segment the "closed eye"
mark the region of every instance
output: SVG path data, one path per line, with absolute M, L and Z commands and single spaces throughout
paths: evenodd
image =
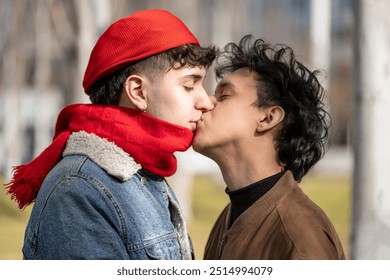
M 230 96 L 227 94 L 224 94 L 220 95 L 216 95 L 217 102 L 218 101 L 222 101 L 228 98 Z
M 228 98 L 233 94 L 234 94 L 234 89 L 235 87 L 230 81 L 226 80 L 222 80 L 217 86 L 215 92 L 215 96 L 218 102 L 219 100 L 220 102 Z
M 191 91 L 194 90 L 194 87 L 183 86 L 185 87 L 183 88 L 187 91 Z

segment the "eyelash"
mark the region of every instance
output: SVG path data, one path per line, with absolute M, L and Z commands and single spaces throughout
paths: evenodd
M 229 96 L 226 94 L 222 94 L 224 95 L 220 95 L 218 99 L 220 101 L 226 100 L 225 99 Z
M 191 91 L 195 88 L 191 87 L 184 86 L 184 89 L 188 91 Z

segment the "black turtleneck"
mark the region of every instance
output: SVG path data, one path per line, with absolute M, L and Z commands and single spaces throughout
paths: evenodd
M 262 180 L 240 189 L 233 191 L 229 191 L 227 187 L 225 191 L 228 194 L 231 202 L 231 218 L 229 228 L 233 224 L 236 219 L 245 211 L 274 186 L 278 180 L 282 177 L 285 171 L 281 172 L 266 178 Z

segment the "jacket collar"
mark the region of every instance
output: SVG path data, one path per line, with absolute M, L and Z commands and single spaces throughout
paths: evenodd
M 87 157 L 103 169 L 109 174 L 117 178 L 118 180 L 125 181 L 132 177 L 142 166 L 136 162 L 129 154 L 115 144 L 92 133 L 87 133 L 84 131 L 79 131 L 71 134 L 67 142 L 66 148 L 64 149 L 63 156 L 78 154 L 83 155 Z
M 294 179 L 293 175 L 291 171 L 287 170 L 283 176 L 279 180 L 266 194 L 259 199 L 246 211 L 239 216 L 233 224 L 228 231 L 229 234 L 234 234 L 239 232 L 249 225 L 253 219 L 264 219 L 275 207 L 277 202 L 284 196 L 295 188 L 297 188 L 297 183 Z M 227 211 L 228 211 L 227 216 L 225 223 L 226 229 L 228 229 L 230 221 L 231 213 L 231 204 L 229 204 Z

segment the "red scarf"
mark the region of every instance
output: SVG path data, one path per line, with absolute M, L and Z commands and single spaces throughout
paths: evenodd
M 29 163 L 15 167 L 13 179 L 6 186 L 13 199 L 17 200 L 20 210 L 34 201 L 44 179 L 51 170 L 62 158 L 62 153 L 69 137 L 72 132 L 84 131 L 88 133 L 93 133 L 99 137 L 104 138 L 120 147 L 145 169 L 159 176 L 170 176 L 175 173 L 177 162 L 173 154 L 177 151 L 186 151 L 190 146 L 193 139 L 193 132 L 188 129 L 165 122 L 142 112 L 118 106 L 90 105 L 69 105 L 61 111 L 57 120 L 54 138 L 52 144 L 45 149 L 40 155 Z

